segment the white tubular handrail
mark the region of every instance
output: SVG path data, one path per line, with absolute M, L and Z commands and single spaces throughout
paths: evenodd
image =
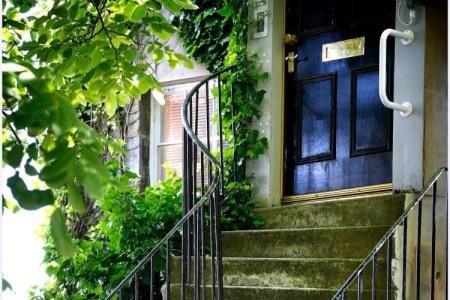
M 408 45 L 412 42 L 414 38 L 414 33 L 410 30 L 400 31 L 392 29 L 385 29 L 380 38 L 379 71 L 379 94 L 381 101 L 385 107 L 394 110 L 400 111 L 400 116 L 406 117 L 410 115 L 413 111 L 413 107 L 411 103 L 407 102 L 400 104 L 394 102 L 389 100 L 387 96 L 386 89 L 386 67 L 387 37 L 392 36 L 397 38 L 401 38 L 402 45 Z

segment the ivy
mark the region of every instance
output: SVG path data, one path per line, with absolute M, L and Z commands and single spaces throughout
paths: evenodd
M 268 79 L 268 74 L 260 71 L 257 54 L 248 54 L 248 1 L 228 0 L 198 0 L 194 2 L 201 8 L 194 11 L 184 11 L 176 23 L 180 30 L 180 36 L 188 53 L 198 61 L 206 65 L 210 72 L 214 73 L 228 66 L 234 66 L 232 71 L 221 78 L 224 82 L 223 103 L 223 129 L 225 137 L 230 147 L 225 150 L 226 167 L 225 172 L 225 200 L 222 205 L 224 228 L 238 229 L 261 226 L 262 220 L 254 215 L 255 200 L 251 195 L 252 187 L 245 168 L 247 160 L 257 160 L 267 149 L 268 145 L 267 140 L 253 125 L 261 116 L 260 105 L 264 99 L 265 91 L 258 89 L 258 84 Z M 234 95 L 231 99 L 231 89 Z

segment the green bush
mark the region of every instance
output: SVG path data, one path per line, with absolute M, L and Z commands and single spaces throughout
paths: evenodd
M 112 187 L 108 188 L 99 203 L 103 213 L 99 224 L 90 229 L 84 239 L 75 241 L 75 255 L 70 258 L 60 255 L 56 249 L 50 234 L 45 234 L 45 257 L 44 262 L 47 273 L 52 277 L 45 287 L 36 288 L 31 292 L 33 300 L 56 299 L 100 299 L 106 297 L 106 292 L 119 283 L 135 266 L 137 262 L 159 242 L 181 217 L 182 209 L 182 196 L 181 181 L 172 170 L 167 179 L 147 188 L 143 194 L 139 194 L 135 188 L 131 186 L 122 190 Z M 119 180 L 127 181 L 135 176 L 128 172 Z M 162 270 L 162 264 L 156 264 L 156 269 Z M 173 250 L 176 256 L 177 247 L 175 246 Z

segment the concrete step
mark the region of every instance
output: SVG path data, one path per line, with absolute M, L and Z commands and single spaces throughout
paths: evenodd
M 348 277 L 357 267 L 362 260 L 356 259 L 338 259 L 316 258 L 305 259 L 303 258 L 249 258 L 235 257 L 237 258 L 223 257 L 223 275 L 224 285 L 231 286 L 266 287 L 285 287 L 326 289 L 339 288 Z M 382 289 L 386 287 L 386 261 L 379 260 L 377 266 L 377 287 Z M 176 256 L 173 260 L 171 279 L 171 283 L 181 283 L 181 258 Z M 206 274 L 205 283 L 211 284 L 210 261 L 210 257 L 206 257 L 205 266 Z M 371 267 L 363 275 L 363 282 L 367 283 L 371 282 Z M 192 258 L 191 270 L 191 274 L 194 274 L 194 264 Z M 203 280 L 201 271 L 199 271 L 199 283 Z M 201 259 L 199 262 L 199 269 L 202 270 Z M 191 284 L 194 276 L 191 275 Z
M 237 286 L 224 286 L 224 300 L 295 300 L 330 300 L 334 295 L 336 291 L 335 289 L 313 289 L 278 287 L 259 287 Z M 180 292 L 181 288 L 179 284 L 171 284 L 171 299 L 180 299 Z M 194 299 L 194 295 L 192 286 L 188 286 L 186 289 L 186 299 Z M 357 299 L 357 295 L 356 290 L 350 290 L 347 295 L 347 299 Z M 386 299 L 386 292 L 381 290 L 377 292 L 377 299 Z M 208 285 L 205 292 L 207 300 L 211 298 L 211 287 Z M 370 291 L 364 291 L 362 299 L 371 299 Z M 201 290 L 200 292 L 199 299 L 201 299 Z
M 370 227 L 349 227 L 327 228 L 280 229 L 252 230 L 223 232 L 223 249 L 224 257 L 243 257 L 266 258 L 364 258 L 369 252 L 369 251 L 386 232 L 390 226 L 372 226 Z
M 319 227 L 373 226 L 382 225 L 389 225 L 393 223 L 403 211 L 406 194 L 386 194 L 388 195 L 368 196 L 364 196 L 347 199 L 340 199 L 326 200 L 319 202 L 307 202 L 271 208 L 258 209 L 257 213 L 265 219 L 264 229 L 289 229 Z

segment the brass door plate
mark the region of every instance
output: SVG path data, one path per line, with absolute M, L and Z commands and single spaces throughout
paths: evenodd
M 324 44 L 322 47 L 322 62 L 326 62 L 335 60 L 364 55 L 365 49 L 365 37 L 359 37 L 352 39 L 344 40 L 332 43 Z

